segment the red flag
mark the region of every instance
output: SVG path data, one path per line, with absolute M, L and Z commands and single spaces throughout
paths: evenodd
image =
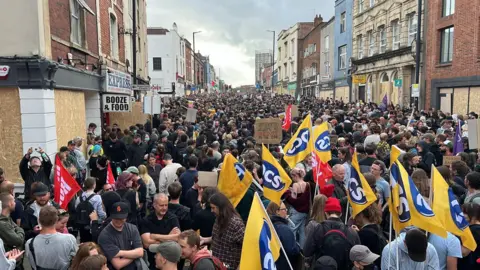
M 115 179 L 112 171 L 110 162 L 108 162 L 107 167 L 107 183 L 113 186 L 114 186 L 115 183 Z
M 290 128 L 292 119 L 291 114 L 292 106 L 291 104 L 287 106 L 287 110 L 286 111 L 284 120 L 282 125 L 282 129 L 286 131 L 288 131 Z
M 60 207 L 68 211 L 68 204 L 75 195 L 81 188 L 77 182 L 64 167 L 57 154 L 55 164 L 54 187 L 54 201 L 59 204 Z
M 313 156 L 313 164 L 312 168 L 313 172 L 314 180 L 319 186 L 321 190 L 325 185 L 328 180 L 332 177 L 332 170 L 328 163 L 321 161 L 317 154 L 312 152 Z

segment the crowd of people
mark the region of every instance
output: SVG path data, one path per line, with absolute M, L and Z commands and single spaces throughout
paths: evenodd
M 480 160 L 476 149 L 469 149 L 466 120 L 479 118 L 477 114 L 453 115 L 433 109 L 418 111 L 391 105 L 383 109 L 372 103 L 368 104 L 309 98 L 296 101 L 290 95 L 254 94 L 207 94 L 164 100 L 163 113 L 144 123 L 122 128 L 115 123 L 98 128 L 93 122 L 85 133 L 71 140 L 56 153 L 62 164 L 57 166 L 42 148 L 30 148 L 20 161 L 19 169 L 26 186 L 23 194 L 15 194 L 13 181 L 4 176 L 14 172 L 0 171 L 0 269 L 23 269 L 27 264 L 33 269 L 79 270 L 108 269 L 192 269 L 196 270 L 239 269 L 244 238 L 246 224 L 255 193 L 259 193 L 283 247 L 283 252 L 275 263 L 276 269 L 436 269 L 479 269 L 480 247 L 473 251 L 466 249 L 458 237 L 450 233 L 444 238 L 412 226 L 400 232 L 392 232 L 387 204 L 391 195 L 389 168 L 391 147 L 397 147 L 405 152 L 398 157 L 420 193 L 427 199 L 431 194 L 429 178 L 435 166 L 452 189 L 468 222 L 476 243 L 480 245 Z M 263 174 L 261 145 L 256 143 L 254 126 L 257 119 L 282 116 L 287 104 L 298 104 L 298 116 L 293 117 L 290 129 L 284 130 L 281 145 L 269 145 L 270 151 L 290 175 L 294 184 L 284 193 L 280 206 L 262 196 Z M 318 194 L 314 179 L 312 154 L 290 169 L 284 160 L 282 148 L 290 139 L 307 114 L 313 116 L 315 126 L 327 121 L 331 136 L 338 138 L 330 144 L 332 177 Z M 254 181 L 238 205 L 234 206 L 227 196 L 212 186 L 202 186 L 198 180 L 198 171 L 221 171 L 223 160 L 230 153 L 252 174 Z M 371 188 L 376 192 L 377 200 L 353 218 L 349 214 L 347 184 L 352 174 L 352 155 L 357 155 L 361 171 Z M 82 188 L 64 210 L 53 199 L 55 166 L 64 167 Z M 198 110 L 195 123 L 185 121 L 186 107 L 190 103 Z M 459 129 L 463 151 L 456 154 L 453 148 Z M 455 155 L 461 157 L 447 166 L 443 165 L 444 157 Z M 114 184 L 108 181 L 110 168 L 115 180 Z

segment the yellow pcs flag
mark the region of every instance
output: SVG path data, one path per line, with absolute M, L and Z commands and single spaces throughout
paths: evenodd
M 263 193 L 266 198 L 280 206 L 281 198 L 283 194 L 290 186 L 292 182 L 291 178 L 289 176 L 278 162 L 264 145 L 262 145 L 263 174 Z
M 271 221 L 264 208 L 261 200 L 258 194 L 255 193 L 246 226 L 241 257 L 239 269 L 242 270 L 267 269 L 276 269 L 275 265 L 275 261 L 279 258 L 280 254 L 281 243 Z
M 219 191 L 225 195 L 230 200 L 232 204 L 236 207 L 243 197 L 252 183 L 253 177 L 249 171 L 245 169 L 245 167 L 234 157 L 230 154 L 226 154 L 220 173 L 217 187 Z
M 377 196 L 372 190 L 367 181 L 361 172 L 358 162 L 357 156 L 357 152 L 355 151 L 352 161 L 352 165 L 351 169 L 350 178 L 348 182 L 348 191 L 347 193 L 349 202 L 352 208 L 352 217 L 354 217 L 366 208 L 377 200 Z
M 406 171 L 401 163 L 397 160 L 391 167 L 391 182 L 396 186 L 392 190 L 392 201 L 395 202 L 391 204 L 394 209 L 391 213 L 395 213 L 395 216 L 392 215 L 393 224 L 396 231 L 399 232 L 406 227 L 410 226 L 414 226 L 442 237 L 446 239 L 447 235 L 445 228 L 442 224 L 440 219 L 436 216 L 434 212 L 427 202 L 418 191 L 413 181 Z M 396 198 L 393 196 L 399 196 Z
M 432 209 L 444 225 L 446 230 L 460 237 L 462 241 L 462 245 L 472 251 L 475 251 L 477 245 L 469 227 L 469 223 L 465 218 L 461 208 L 452 190 L 437 169 L 432 165 L 432 187 L 434 191 L 432 201 Z
M 329 129 L 327 122 L 324 122 L 318 126 L 314 126 L 313 129 L 313 149 L 317 154 L 322 162 L 327 162 L 331 160 L 330 134 Z
M 296 164 L 304 160 L 307 155 L 312 153 L 313 148 L 311 143 L 312 135 L 312 126 L 310 113 L 303 121 L 292 138 L 290 140 L 283 149 L 284 153 L 284 160 L 286 161 L 290 168 L 295 168 Z
M 394 144 L 391 148 L 390 157 L 390 166 L 392 166 L 401 154 L 405 152 L 403 151 L 395 145 Z

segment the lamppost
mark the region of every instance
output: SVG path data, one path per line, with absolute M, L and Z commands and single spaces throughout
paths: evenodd
M 273 33 L 272 46 L 272 68 L 271 89 L 273 93 L 274 76 L 274 66 L 275 50 L 275 31 L 271 30 L 267 30 L 267 32 L 271 32 Z
M 194 60 L 193 58 L 194 62 L 194 81 L 197 77 L 195 76 L 197 76 L 197 72 L 195 62 L 195 53 L 196 55 L 195 46 L 195 35 L 202 32 L 203 31 L 197 31 L 193 32 L 193 54 Z M 198 87 L 198 82 L 197 80 L 196 87 Z M 197 90 L 198 92 L 198 89 Z

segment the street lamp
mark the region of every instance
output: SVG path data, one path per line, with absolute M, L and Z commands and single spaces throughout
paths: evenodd
M 203 31 L 197 31 L 193 32 L 193 49 L 194 65 L 194 80 L 196 80 L 197 73 L 196 69 L 195 58 L 196 51 L 195 50 L 195 34 L 201 33 Z M 198 82 L 197 80 L 196 86 L 198 87 Z M 198 89 L 197 90 L 198 92 Z
M 267 32 L 271 32 L 273 33 L 272 46 L 272 69 L 271 88 L 273 94 L 274 75 L 274 66 L 275 50 L 275 31 L 271 30 L 267 30 Z

